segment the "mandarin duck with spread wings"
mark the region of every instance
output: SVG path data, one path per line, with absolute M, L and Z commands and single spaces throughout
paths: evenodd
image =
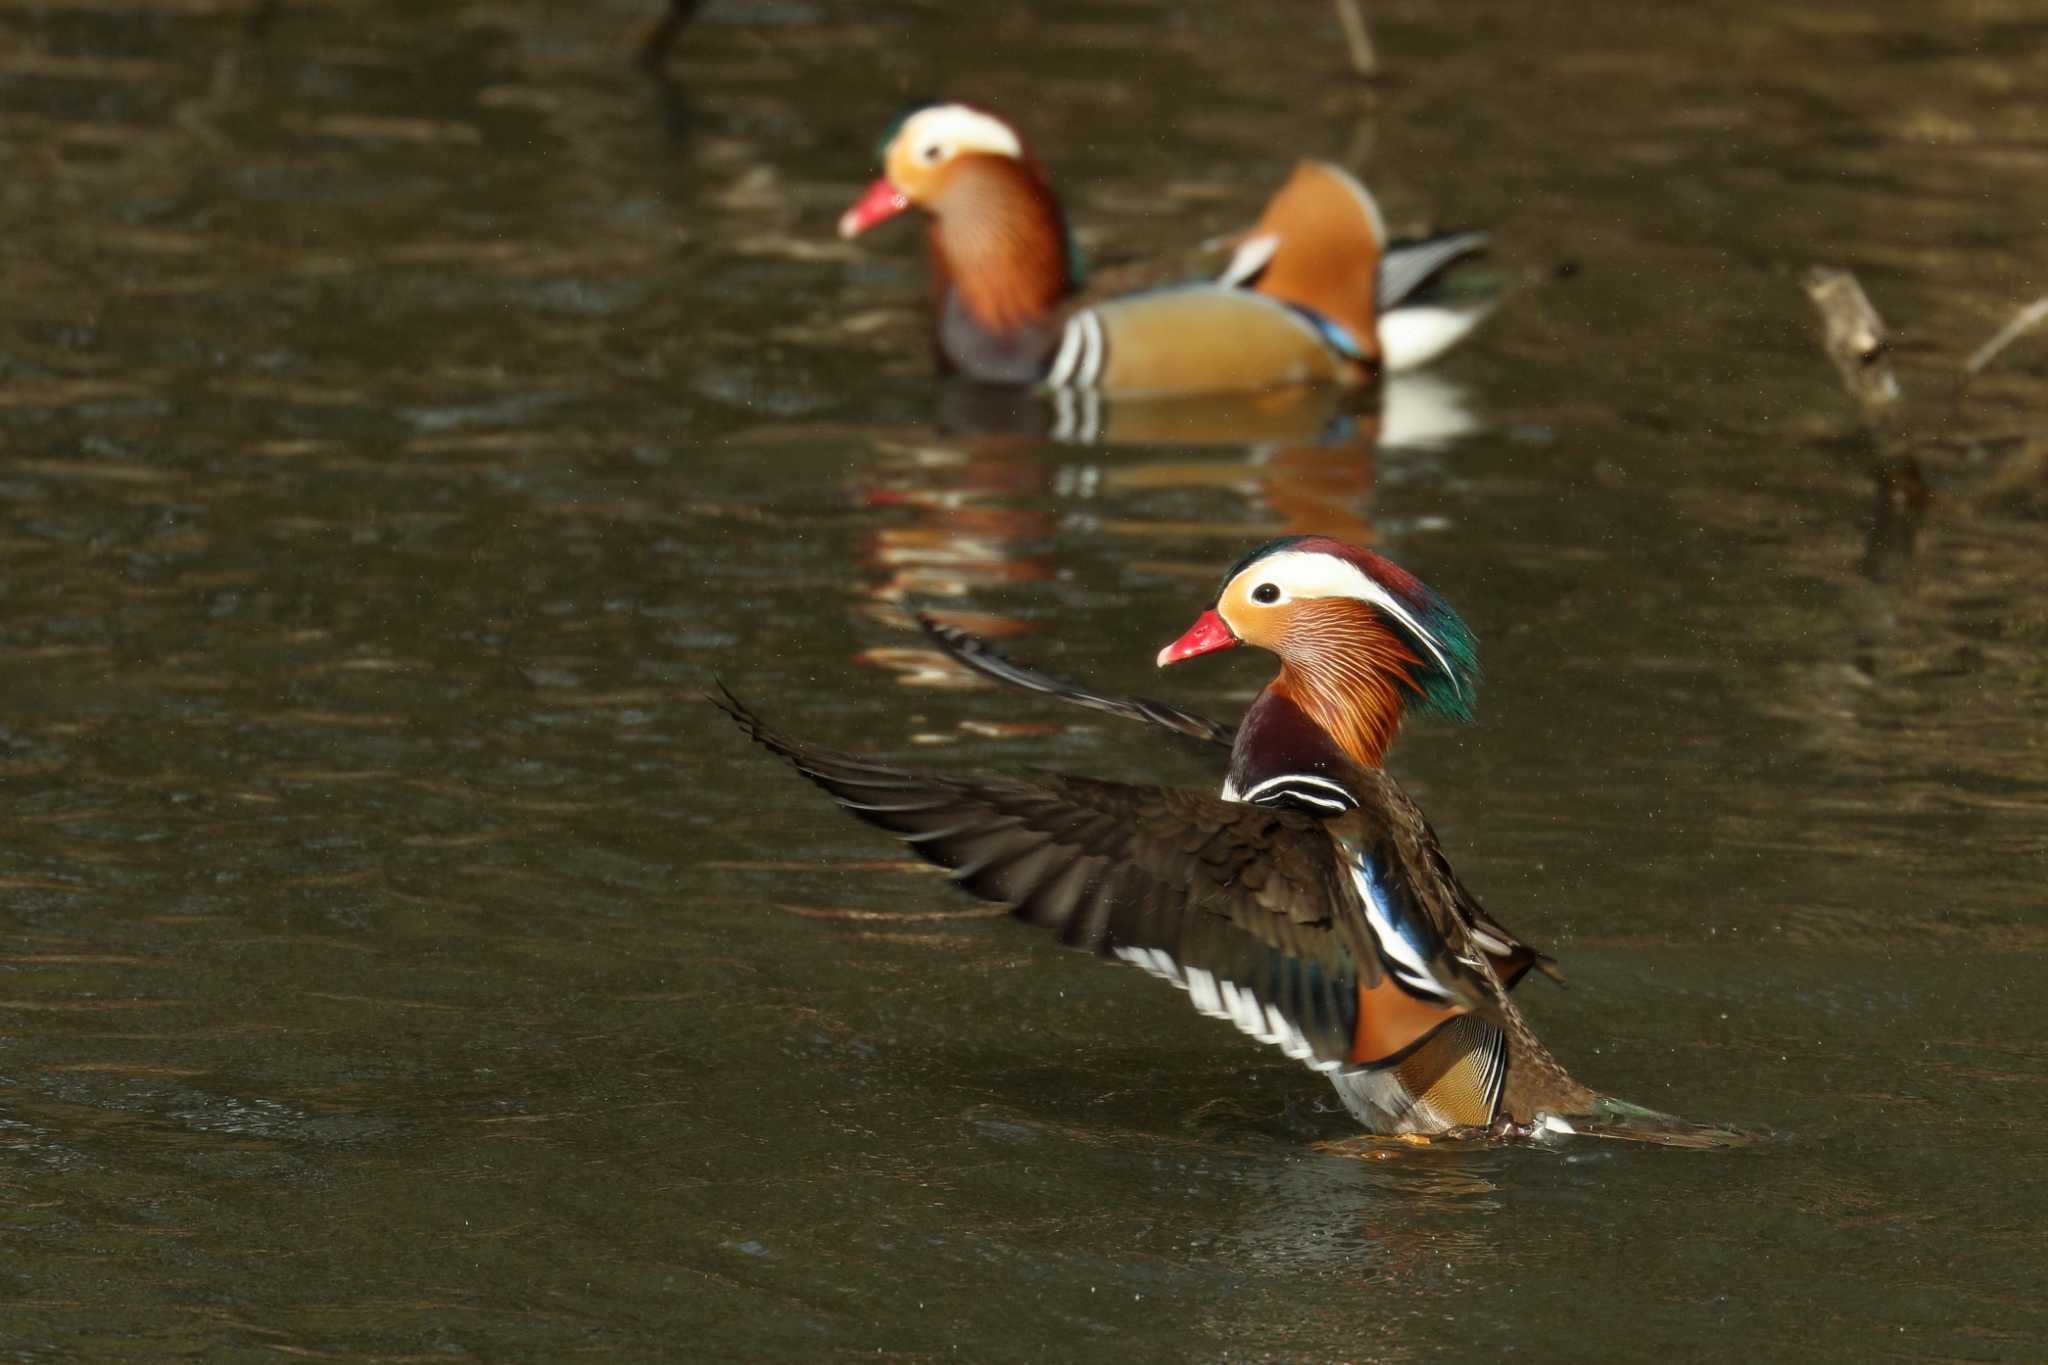
M 1184 989 L 1194 1005 L 1327 1075 L 1350 1113 L 1375 1134 L 1586 1132 L 1617 1114 L 1649 1114 L 1596 1095 L 1572 1078 L 1536 1037 L 1508 994 L 1529 969 L 1548 960 L 1488 915 L 1454 872 L 1424 814 L 1380 765 L 1407 710 L 1469 719 L 1478 674 L 1473 636 L 1441 597 L 1386 558 L 1324 537 L 1294 537 L 1262 546 L 1229 571 L 1213 605 L 1157 659 L 1162 666 L 1244 644 L 1274 652 L 1281 666 L 1235 731 L 1163 703 L 1091 692 L 1012 661 L 960 633 L 934 628 L 951 653 L 990 676 L 1230 748 L 1229 773 L 1219 794 L 1060 775 L 973 777 L 920 772 L 808 745 L 775 732 L 728 694 L 721 703 L 743 729 L 863 820 L 890 831 L 972 893 L 1056 934 L 1062 942 L 1135 965 Z

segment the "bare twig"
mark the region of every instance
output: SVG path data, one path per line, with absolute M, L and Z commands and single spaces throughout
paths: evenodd
M 2003 349 L 2048 318 L 2048 296 L 2044 296 L 2021 309 L 2009 323 L 1966 360 L 1958 380 L 1958 389 L 1964 387 Z
M 1333 0 L 1340 25 L 1343 29 L 1353 66 L 1360 76 L 1368 78 L 1377 76 L 1379 71 L 1376 52 L 1365 18 L 1361 0 Z

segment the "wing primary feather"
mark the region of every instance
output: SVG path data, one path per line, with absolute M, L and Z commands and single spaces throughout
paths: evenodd
M 937 830 L 898 834 L 903 841 L 914 846 L 920 846 L 963 835 L 986 835 L 1017 827 L 1022 823 L 1021 817 L 1007 816 L 990 823 L 985 811 L 977 811 L 967 820 Z
M 1078 860 L 1056 875 L 1051 882 L 1019 898 L 1012 911 L 1020 920 L 1044 928 L 1055 928 L 1068 922 L 1090 890 L 1101 868 L 1100 860 L 1084 858 Z
M 1027 841 L 1010 845 L 999 841 L 976 861 L 962 863 L 951 871 L 952 879 L 965 882 L 991 872 L 998 871 L 1014 861 L 1038 852 L 1053 844 L 1055 836 L 1044 832 L 1027 831 Z M 1018 828 L 1021 822 L 1010 822 L 1000 828 L 991 827 L 989 832 L 1005 832 Z
M 928 800 L 901 804 L 886 804 L 862 802 L 839 796 L 839 803 L 848 809 L 866 815 L 906 815 L 944 809 L 950 804 L 951 797 L 947 795 Z
M 751 738 L 782 758 L 862 820 L 890 831 L 924 860 L 948 867 L 963 890 L 1007 906 L 1015 917 L 1049 930 L 1063 943 L 1130 960 L 1186 989 L 1197 1011 L 1228 1018 L 1241 1030 L 1322 1071 L 1341 1067 L 1350 1044 L 1359 978 L 1382 969 L 1364 916 L 1351 908 L 1359 895 L 1331 825 L 1304 813 L 1231 803 L 1210 795 L 1073 777 L 980 778 L 925 775 L 810 747 L 773 731 L 723 688 L 712 698 Z M 1355 825 L 1368 817 L 1355 810 L 1345 817 Z
M 1153 699 L 1104 694 L 1009 658 L 989 642 L 919 612 L 915 617 L 923 631 L 947 656 L 970 671 L 993 680 L 1093 709 L 1165 728 L 1184 737 L 1227 748 L 1234 740 L 1235 728 Z

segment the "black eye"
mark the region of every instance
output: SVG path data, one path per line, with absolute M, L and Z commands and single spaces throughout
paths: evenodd
M 1262 583 L 1252 591 L 1251 596 L 1254 601 L 1261 604 L 1270 604 L 1277 601 L 1281 594 L 1280 589 L 1274 583 Z
M 943 148 L 941 144 L 934 143 L 925 145 L 920 154 L 922 159 L 928 163 L 934 163 L 941 159 Z

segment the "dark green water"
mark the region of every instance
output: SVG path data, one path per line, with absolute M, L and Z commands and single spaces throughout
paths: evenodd
M 2023 3 L 1723 7 L 1375 6 L 1386 81 L 1355 87 L 1325 4 L 1060 3 L 969 17 L 938 3 L 711 3 L 662 89 L 626 61 L 644 5 L 290 0 L 258 41 L 229 0 L 0 0 L 0 1317 L 0 1359 L 1290 1360 L 2040 1359 L 2048 1355 L 2048 1042 L 2039 1001 L 2048 941 L 2048 488 L 2037 461 L 2048 340 L 2021 341 L 1959 407 L 1945 400 L 1952 365 L 2043 288 L 2048 18 Z M 1368 537 L 1444 591 L 1481 635 L 1489 681 L 1477 728 L 1415 727 L 1395 762 L 1490 909 L 1562 959 L 1573 989 L 1526 988 L 1534 1022 L 1587 1082 L 1645 1104 L 1777 1133 L 1751 1150 L 1327 1151 L 1350 1127 L 1317 1077 L 1187 1009 L 1184 996 L 978 911 L 748 747 L 695 697 L 713 673 L 799 734 L 935 766 L 1043 766 L 1209 784 L 1206 768 L 1130 726 L 983 690 L 938 687 L 896 609 L 905 593 L 956 608 L 1058 670 L 1231 715 L 1262 678 L 1248 658 L 1157 679 L 1149 660 L 1201 607 L 1219 568 L 1275 529 L 1313 525 Z M 1438 377 L 1465 409 L 1441 440 L 1398 448 L 1079 447 L 959 433 L 926 373 L 916 233 L 832 238 L 893 110 L 929 91 L 980 99 L 1025 123 L 1096 253 L 1182 246 L 1244 224 L 1297 155 L 1350 159 L 1399 223 L 1492 226 L 1500 265 L 1531 282 Z M 1854 267 L 1896 328 L 1927 506 L 1879 516 L 1878 456 L 1859 442 L 1796 277 L 1815 260 Z

